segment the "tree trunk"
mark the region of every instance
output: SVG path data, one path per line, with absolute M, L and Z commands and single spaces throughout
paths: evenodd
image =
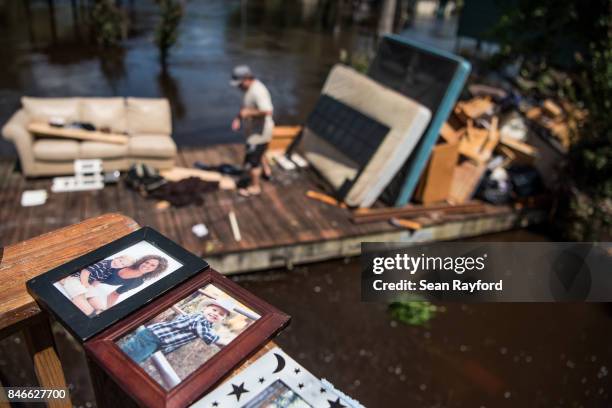
M 384 0 L 382 7 L 378 27 L 378 32 L 379 38 L 385 34 L 392 33 L 395 19 L 395 15 L 397 0 Z

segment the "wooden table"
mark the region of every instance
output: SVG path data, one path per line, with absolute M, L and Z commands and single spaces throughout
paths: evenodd
M 37 378 L 41 387 L 67 388 L 60 362 L 54 349 L 54 342 L 47 316 L 41 311 L 26 290 L 25 282 L 31 278 L 82 255 L 125 235 L 139 228 L 138 224 L 130 218 L 119 214 L 106 214 L 7 247 L 0 250 L 0 315 L 0 339 L 21 330 L 26 340 Z M 52 407 L 72 407 L 70 401 L 56 401 L 48 405 Z

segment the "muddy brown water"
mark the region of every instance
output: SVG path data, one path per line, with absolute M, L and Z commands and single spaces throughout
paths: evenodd
M 211 0 L 189 1 L 180 28 L 179 41 L 171 51 L 166 70 L 162 69 L 154 41 L 154 30 L 158 17 L 158 11 L 154 1 L 122 2 L 130 19 L 129 37 L 118 50 L 98 50 L 92 41 L 87 24 L 88 9 L 76 8 L 76 20 L 69 0 L 54 0 L 54 14 L 49 13 L 48 2 L 0 2 L 0 98 L 0 122 L 4 123 L 20 105 L 20 97 L 24 95 L 55 97 L 74 96 L 120 96 L 165 97 L 170 100 L 173 113 L 173 136 L 179 145 L 196 145 L 239 141 L 242 137 L 231 132 L 229 126 L 239 107 L 241 93 L 229 85 L 232 66 L 247 63 L 270 89 L 275 107 L 275 121 L 281 124 L 299 124 L 303 121 L 315 102 L 329 69 L 338 61 L 341 50 L 373 50 L 371 22 L 376 20 L 374 13 L 359 12 L 355 23 L 348 9 L 337 15 L 335 2 L 312 0 L 295 1 Z M 12 154 L 12 148 L 8 142 L 0 140 L 0 154 Z M 73 2 L 84 5 L 93 2 Z
M 424 326 L 411 327 L 391 319 L 386 306 L 359 302 L 359 263 L 353 259 L 316 264 L 287 271 L 269 271 L 235 278 L 243 286 L 293 316 L 292 324 L 277 339 L 278 344 L 317 376 L 324 377 L 369 407 L 612 407 L 612 307 L 608 304 L 439 304 L 444 310 Z M 55 19 L 51 21 L 46 2 L 30 2 L 29 15 L 24 7 L 27 2 L 0 2 L 0 119 L 3 123 L 18 108 L 21 95 L 54 96 L 163 96 L 171 99 L 176 140 L 179 145 L 204 144 L 241 140 L 227 129 L 241 97 L 226 83 L 232 65 L 248 62 L 270 88 L 276 108 L 276 118 L 278 123 L 300 123 L 315 101 L 329 68 L 337 61 L 341 49 L 369 50 L 372 46 L 372 15 L 364 13 L 358 23 L 335 17 L 322 1 L 286 2 L 209 0 L 189 2 L 179 41 L 165 71 L 161 69 L 151 35 L 157 16 L 153 2 L 130 2 L 131 33 L 122 50 L 98 52 L 90 44 L 82 24 L 74 24 L 69 1 L 55 1 Z M 25 355 L 25 347 L 19 335 L 0 341 L 0 379 L 2 384 L 31 385 L 36 381 Z M 60 350 L 76 406 L 92 407 L 93 399 L 82 354 L 58 329 Z M 543 238 L 521 231 L 483 238 L 489 240 L 538 240 Z M 0 154 L 12 154 L 9 143 L 0 142 Z
M 322 263 L 294 270 L 244 276 L 237 279 L 242 286 L 267 300 L 292 316 L 291 326 L 277 338 L 278 344 L 317 376 L 326 378 L 368 407 L 612 407 L 612 304 L 437 304 L 444 310 L 423 326 L 409 326 L 391 319 L 386 305 L 360 302 L 360 265 L 354 260 Z M 536 241 L 547 238 L 525 230 L 481 237 L 477 240 L 497 241 L 518 240 Z

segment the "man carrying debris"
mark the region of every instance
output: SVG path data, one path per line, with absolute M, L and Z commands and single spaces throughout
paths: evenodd
M 239 189 L 239 194 L 245 196 L 261 194 L 260 179 L 263 171 L 266 176 L 270 176 L 270 169 L 264 155 L 271 139 L 274 126 L 272 115 L 273 107 L 269 91 L 262 82 L 256 79 L 249 67 L 244 64 L 233 68 L 231 85 L 240 88 L 244 93 L 242 105 L 238 115 L 232 122 L 231 126 L 233 131 L 237 131 L 242 128 L 246 138 L 246 152 L 244 162 L 244 169 L 248 171 L 250 176 L 250 185 L 246 188 Z

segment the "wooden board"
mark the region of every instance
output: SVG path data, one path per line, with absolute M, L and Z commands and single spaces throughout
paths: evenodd
M 435 146 L 423 179 L 422 187 L 417 196 L 417 200 L 424 204 L 428 204 L 436 202 L 444 201 L 448 198 L 453 178 L 453 173 L 458 160 L 459 152 L 459 144 L 455 144 L 444 143 Z
M 120 134 L 110 133 L 106 133 L 98 131 L 88 131 L 83 129 L 54 127 L 48 124 L 42 123 L 32 123 L 27 126 L 28 131 L 38 135 L 74 139 L 80 140 L 95 141 L 116 144 L 127 144 L 129 140 L 128 136 Z
M 218 172 L 203 170 L 194 168 L 178 167 L 174 167 L 171 169 L 159 171 L 161 176 L 170 181 L 179 181 L 191 177 L 195 177 L 208 182 L 218 182 L 221 189 L 232 190 L 236 190 L 236 184 L 233 178 L 222 174 Z
M 280 150 L 285 151 L 293 141 L 303 128 L 300 126 L 276 126 L 273 131 L 272 139 L 269 144 L 268 149 L 271 150 Z
M 533 164 L 535 160 L 538 156 L 538 152 L 536 148 L 526 143 L 507 137 L 500 138 L 500 145 L 507 150 L 509 150 L 513 156 L 514 154 L 514 160 L 521 163 L 529 164 Z
M 472 198 L 486 170 L 486 164 L 476 164 L 467 160 L 458 165 L 454 172 L 452 184 L 449 196 L 449 201 L 456 204 L 464 203 Z
M 467 134 L 462 137 L 459 147 L 459 152 L 464 156 L 479 163 L 485 163 L 490 159 L 495 148 L 499 142 L 498 119 L 496 115 L 491 120 L 489 129 L 479 128 L 475 127 L 472 120 L 468 120 Z

